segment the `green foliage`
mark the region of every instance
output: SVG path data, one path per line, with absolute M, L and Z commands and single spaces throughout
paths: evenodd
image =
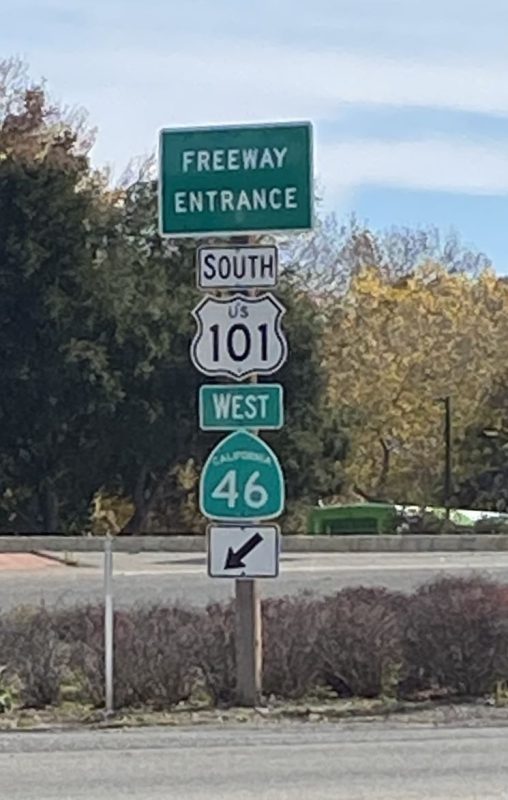
M 345 404 L 351 411 L 351 458 L 348 465 L 348 473 L 353 484 L 364 488 L 366 494 L 380 499 L 427 504 L 439 498 L 433 496 L 439 484 L 443 460 L 443 414 L 438 399 L 448 395 L 452 397 L 454 443 L 460 441 L 482 412 L 486 391 L 498 375 L 500 359 L 505 359 L 508 337 L 506 307 L 508 300 L 506 286 L 489 271 L 473 279 L 464 274 L 451 274 L 438 265 L 429 264 L 413 275 L 395 282 L 388 280 L 376 265 L 356 276 L 344 298 L 328 307 L 329 325 L 326 332 L 326 362 L 329 373 L 330 401 Z
M 9 525 L 15 530 L 60 530 L 60 511 L 86 509 L 86 497 L 90 489 L 90 466 L 76 474 L 76 453 L 82 448 L 94 455 L 94 416 L 97 411 L 114 407 L 119 391 L 117 378 L 106 369 L 106 354 L 101 339 L 102 325 L 93 308 L 94 274 L 98 267 L 98 242 L 103 239 L 108 222 L 108 209 L 99 207 L 98 191 L 85 158 L 75 150 L 76 139 L 69 130 L 51 137 L 42 135 L 47 126 L 45 102 L 42 92 L 28 92 L 22 113 L 5 119 L 0 130 L 0 329 L 3 350 L 0 373 L 2 396 L 0 407 L 0 494 Z
M 190 365 L 188 351 L 195 327 L 189 312 L 200 297 L 195 289 L 194 266 L 195 242 L 172 246 L 157 235 L 156 185 L 143 179 L 129 188 L 125 197 L 122 233 L 136 253 L 136 271 L 122 274 L 126 283 L 119 295 L 131 297 L 131 307 L 119 311 L 122 336 L 117 357 L 124 364 L 123 377 L 126 397 L 119 406 L 119 421 L 115 427 L 119 445 L 114 450 L 116 468 L 110 473 L 122 476 L 116 489 L 134 498 L 136 513 L 127 529 L 184 532 L 202 530 L 204 522 L 197 510 L 198 473 L 204 459 L 217 440 L 217 435 L 199 432 L 197 424 L 197 390 L 203 379 Z M 284 325 L 290 345 L 291 357 L 279 377 L 286 390 L 286 424 L 282 432 L 270 436 L 286 471 L 290 504 L 304 500 L 314 502 L 318 497 L 339 491 L 342 484 L 341 460 L 345 451 L 345 438 L 337 417 L 325 405 L 325 377 L 321 364 L 321 317 L 318 307 L 294 284 L 288 281 L 281 288 L 280 295 L 287 309 Z M 108 422 L 107 438 L 111 438 L 112 432 Z
M 205 523 L 197 508 L 199 470 L 219 435 L 197 430 L 197 392 L 204 379 L 190 366 L 189 347 L 196 326 L 189 313 L 200 297 L 195 285 L 195 241 L 173 242 L 158 236 L 157 187 L 150 161 L 120 187 L 110 188 L 105 176 L 91 169 L 87 156 L 92 136 L 82 112 L 64 112 L 49 104 L 43 91 L 31 86 L 21 61 L 0 61 L 0 334 L 2 338 L 0 421 L 0 531 L 53 531 L 201 532 Z M 504 368 L 508 338 L 506 283 L 484 269 L 488 259 L 463 248 L 455 234 L 443 239 L 435 229 L 374 231 L 354 218 L 341 227 L 333 218 L 318 221 L 315 231 L 281 242 L 285 273 L 277 292 L 287 309 L 284 324 L 291 356 L 277 378 L 285 388 L 285 427 L 265 436 L 281 460 L 286 478 L 288 505 L 283 523 L 286 531 L 304 531 L 308 506 L 360 492 L 366 496 L 427 504 L 438 497 L 442 481 L 442 415 L 435 398 L 450 394 L 453 401 L 453 460 L 457 504 L 500 510 L 508 508 L 506 439 L 487 443 L 479 433 L 488 424 L 505 431 L 508 420 L 508 393 Z
M 134 504 L 134 515 L 122 526 L 127 530 L 200 530 L 204 524 L 197 511 L 197 472 L 217 437 L 199 432 L 197 424 L 197 390 L 202 379 L 189 363 L 189 346 L 195 327 L 189 312 L 198 299 L 194 276 L 194 242 L 175 246 L 158 236 L 156 184 L 145 175 L 117 195 L 106 191 L 74 148 L 74 139 L 67 135 L 63 162 L 51 146 L 42 157 L 7 155 L 0 164 L 0 210 L 2 214 L 2 325 L 7 354 L 0 377 L 9 390 L 4 394 L 1 411 L 4 420 L 1 463 L 4 525 L 20 530 L 66 530 L 86 522 L 89 503 L 98 491 Z M 280 290 L 288 310 L 286 324 L 292 357 L 280 376 L 286 390 L 287 425 L 272 438 L 287 474 L 290 504 L 314 501 L 341 489 L 345 438 L 337 415 L 325 405 L 325 378 L 321 365 L 321 317 L 318 306 L 289 280 Z M 37 125 L 44 127 L 43 96 Z M 192 485 L 187 485 L 189 464 L 194 464 Z
M 105 300 L 114 315 L 114 328 L 108 345 L 110 363 L 116 365 L 121 373 L 122 397 L 112 426 L 106 419 L 102 436 L 108 443 L 108 478 L 105 488 L 131 496 L 137 510 L 129 526 L 133 531 L 144 526 L 172 468 L 184 458 L 198 456 L 196 399 L 199 377 L 190 367 L 188 353 L 193 330 L 190 310 L 198 298 L 194 280 L 193 248 L 190 243 L 177 249 L 158 236 L 157 229 L 156 185 L 151 181 L 142 180 L 128 188 L 123 197 L 121 217 L 117 231 L 123 243 L 123 258 L 116 260 L 107 289 L 110 293 Z
M 455 491 L 454 504 L 458 506 L 488 511 L 496 511 L 502 513 L 508 513 L 508 451 L 506 437 L 502 430 L 495 438 L 490 438 L 483 433 L 483 429 L 479 429 L 475 426 L 468 431 L 458 449 L 458 459 L 459 467 Z

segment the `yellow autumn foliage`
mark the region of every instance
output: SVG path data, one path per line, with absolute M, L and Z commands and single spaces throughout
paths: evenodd
M 92 500 L 90 517 L 91 523 L 91 532 L 95 535 L 114 535 L 120 533 L 134 513 L 134 505 L 130 499 L 119 495 L 112 495 L 101 491 L 96 493 Z
M 372 495 L 407 502 L 430 502 L 443 464 L 443 406 L 438 399 L 450 396 L 452 401 L 454 438 L 458 441 L 475 421 L 496 376 L 508 362 L 508 285 L 488 271 L 474 278 L 461 274 L 451 274 L 435 264 L 428 264 L 407 278 L 392 283 L 375 268 L 366 269 L 354 278 L 348 291 L 341 301 L 335 301 L 327 308 L 328 324 L 325 342 L 325 361 L 329 376 L 329 398 L 331 403 L 347 409 L 351 415 L 351 448 L 347 471 L 352 483 Z

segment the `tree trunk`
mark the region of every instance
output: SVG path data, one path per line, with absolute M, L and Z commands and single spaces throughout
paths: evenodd
M 123 534 L 138 534 L 146 518 L 146 504 L 145 495 L 148 472 L 148 466 L 143 464 L 139 472 L 134 489 L 133 497 L 134 507 L 134 513 L 121 532 Z
M 391 450 L 382 437 L 379 440 L 383 453 L 381 468 L 380 474 L 376 486 L 376 494 L 379 496 L 384 497 L 386 489 L 386 483 L 387 483 L 390 465 Z
M 374 490 L 374 493 L 368 492 L 357 485 L 353 487 L 355 492 L 359 494 L 362 498 L 368 502 L 380 503 L 387 502 L 391 502 L 385 495 L 386 485 L 390 467 L 390 462 L 391 450 L 382 437 L 379 440 L 383 451 L 383 455 L 380 473 Z
M 142 530 L 154 505 L 161 487 L 164 481 L 164 478 L 155 483 L 151 489 L 150 496 L 146 498 L 149 480 L 149 474 L 148 465 L 144 464 L 141 468 L 135 486 L 133 499 L 135 508 L 134 514 L 122 530 L 121 533 L 135 535 L 139 534 Z
M 357 493 L 363 499 L 368 502 L 374 503 L 383 502 L 379 497 L 371 494 L 366 491 L 359 486 L 358 485 L 354 485 L 353 489 L 355 493 Z
M 52 486 L 51 482 L 47 481 L 44 485 L 39 493 L 39 497 L 43 523 L 43 532 L 50 534 L 61 533 L 60 527 L 59 508 L 58 498 Z

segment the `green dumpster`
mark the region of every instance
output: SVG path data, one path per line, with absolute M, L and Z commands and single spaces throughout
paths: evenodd
M 321 535 L 333 534 L 346 535 L 364 535 L 395 534 L 397 511 L 394 505 L 382 503 L 362 503 L 347 505 L 335 505 L 312 508 L 309 514 L 308 523 L 308 530 L 310 534 Z

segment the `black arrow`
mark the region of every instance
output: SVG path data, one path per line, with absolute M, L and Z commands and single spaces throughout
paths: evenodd
M 255 533 L 236 553 L 230 546 L 227 555 L 224 569 L 235 569 L 245 567 L 243 560 L 255 547 L 263 541 L 263 537 L 259 533 Z

